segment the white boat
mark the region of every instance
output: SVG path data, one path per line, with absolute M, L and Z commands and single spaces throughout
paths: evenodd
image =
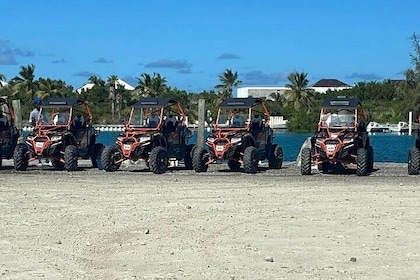
M 386 124 L 380 124 L 376 122 L 369 122 L 366 129 L 368 133 L 369 132 L 390 132 L 390 126 Z
M 370 132 L 391 132 L 404 133 L 409 132 L 409 125 L 407 122 L 401 121 L 396 124 L 389 124 L 391 123 L 382 124 L 375 122 L 370 122 L 367 127 L 367 131 Z
M 397 125 L 396 132 L 402 133 L 409 132 L 409 124 L 407 122 L 400 121 Z

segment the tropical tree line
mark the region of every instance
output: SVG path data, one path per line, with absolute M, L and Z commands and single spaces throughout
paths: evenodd
M 53 80 L 49 78 L 43 78 L 35 79 L 35 65 L 20 66 L 19 74 L 8 82 L 8 86 L 0 87 L 0 95 L 9 97 L 9 99 L 21 99 L 22 111 L 23 116 L 29 115 L 29 113 L 32 109 L 32 100 L 36 97 L 43 99 L 50 97 L 77 97 L 86 100 L 91 106 L 95 122 L 100 124 L 121 123 L 125 121 L 133 104 L 143 97 L 174 97 L 181 101 L 191 121 L 197 120 L 197 105 L 199 99 L 206 99 L 206 108 L 215 114 L 217 110 L 219 102 L 224 99 L 232 96 L 234 89 L 241 83 L 238 79 L 238 73 L 228 69 L 222 74 L 219 77 L 221 84 L 215 86 L 215 90 L 202 92 L 197 94 L 171 87 L 167 84 L 167 80 L 158 73 L 149 74 L 144 72 L 137 78 L 138 83 L 134 90 L 128 90 L 118 83 L 118 75 L 110 75 L 106 81 L 97 76 L 93 76 L 89 77 L 88 82 L 94 85 L 90 88 L 79 92 L 75 92 L 72 86 L 68 85 L 62 80 Z M 0 73 L 0 80 L 6 82 L 6 77 Z
M 123 123 L 127 117 L 131 106 L 142 97 L 173 97 L 179 99 L 184 106 L 190 121 L 197 120 L 197 105 L 199 99 L 204 99 L 206 103 L 206 109 L 214 116 L 217 112 L 218 104 L 223 100 L 232 96 L 235 89 L 242 84 L 237 73 L 227 68 L 218 78 L 221 84 L 215 85 L 214 90 L 197 93 L 192 93 L 168 86 L 166 78 L 157 73 L 150 74 L 142 73 L 137 79 L 138 83 L 134 90 L 129 91 L 119 84 L 117 75 L 110 75 L 106 81 L 96 76 L 91 76 L 88 81 L 95 85 L 90 89 L 76 93 L 73 88 L 61 80 L 53 80 L 49 78 L 43 78 L 35 79 L 35 66 L 31 64 L 27 66 L 21 66 L 18 76 L 11 79 L 8 86 L 0 88 L 0 95 L 21 100 L 23 115 L 28 115 L 31 109 L 31 102 L 35 96 L 44 99 L 48 97 L 81 97 L 91 104 L 95 122 L 100 124 Z M 344 95 L 361 99 L 369 113 L 370 119 L 380 122 L 396 122 L 402 120 L 407 120 L 408 112 L 412 111 L 416 116 L 420 111 L 420 46 L 415 32 L 412 37 L 414 53 L 410 57 L 413 68 L 405 71 L 405 80 L 390 80 L 367 82 L 360 82 L 350 89 L 339 91 L 329 91 L 325 94 L 321 94 L 309 88 L 308 73 L 293 72 L 288 75 L 288 83 L 284 86 L 288 88 L 284 93 L 274 92 L 266 99 L 271 115 L 283 115 L 288 121 L 288 131 L 310 131 L 314 129 L 318 120 L 319 108 L 324 98 L 330 96 Z M 6 77 L 0 73 L 0 80 L 6 81 Z

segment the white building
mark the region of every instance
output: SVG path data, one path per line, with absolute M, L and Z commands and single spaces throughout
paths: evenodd
M 0 81 L 0 88 L 4 87 L 8 85 L 9 84 L 1 80 Z
M 291 88 L 285 87 L 238 87 L 237 90 L 237 98 L 245 98 L 250 96 L 263 98 L 264 97 L 270 100 L 274 100 L 271 96 L 274 92 L 274 94 L 278 93 L 282 94 Z M 328 90 L 333 91 L 339 91 L 345 89 L 349 89 L 353 87 L 344 83 L 338 80 L 334 79 L 322 79 L 307 88 L 309 88 L 321 93 L 326 93 Z
M 131 91 L 135 89 L 136 88 L 132 86 L 126 82 L 118 78 L 115 84 L 115 88 L 119 87 L 117 86 L 124 87 L 125 90 L 127 90 Z M 77 89 L 76 88 L 76 92 L 80 94 L 85 91 L 92 89 L 94 86 L 94 84 L 92 83 L 87 83 L 85 84 Z
M 239 87 L 241 88 L 237 88 L 237 97 L 240 98 L 244 98 L 252 96 L 252 97 L 261 98 L 266 98 L 272 100 L 274 99 L 269 96 L 274 93 L 278 93 L 283 94 L 286 90 L 290 89 L 286 87 Z

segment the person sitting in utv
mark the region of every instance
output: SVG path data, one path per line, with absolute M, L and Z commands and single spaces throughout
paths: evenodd
M 174 115 L 173 114 L 169 114 L 166 118 L 165 121 L 164 130 L 168 132 L 174 132 L 176 129 L 178 122 Z
M 232 126 L 235 127 L 241 127 L 245 126 L 245 122 L 242 116 L 237 114 L 238 115 L 234 115 L 232 119 Z
M 77 114 L 74 120 L 73 119 L 73 124 L 74 128 L 79 129 L 85 127 L 86 125 L 84 117 L 81 114 Z
M 254 131 L 258 131 L 263 129 L 263 123 L 262 119 L 260 115 L 256 115 L 252 118 L 251 125 L 251 129 Z
M 155 114 L 153 114 L 148 117 L 147 122 L 148 127 L 157 127 L 160 121 L 160 118 Z
M 67 118 L 64 114 L 60 113 L 57 113 L 54 117 L 53 121 L 54 125 L 62 124 L 66 124 L 67 122 Z

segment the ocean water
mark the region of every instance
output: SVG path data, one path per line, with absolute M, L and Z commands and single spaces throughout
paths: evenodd
M 373 133 L 369 135 L 371 144 L 374 149 L 375 162 L 384 162 L 407 163 L 408 150 L 414 145 L 415 138 L 414 133 L 412 136 L 405 134 L 400 135 L 396 133 Z M 282 131 L 280 131 L 275 133 L 275 138 L 274 142 L 278 144 L 283 148 L 284 156 L 284 161 L 295 161 L 302 145 L 306 139 L 312 135 L 312 133 L 297 133 Z M 115 139 L 120 132 L 101 132 L 98 138 L 98 142 L 102 143 L 105 145 L 111 145 L 115 143 Z M 190 138 L 190 143 L 196 143 L 197 135 L 195 132 L 192 138 Z

